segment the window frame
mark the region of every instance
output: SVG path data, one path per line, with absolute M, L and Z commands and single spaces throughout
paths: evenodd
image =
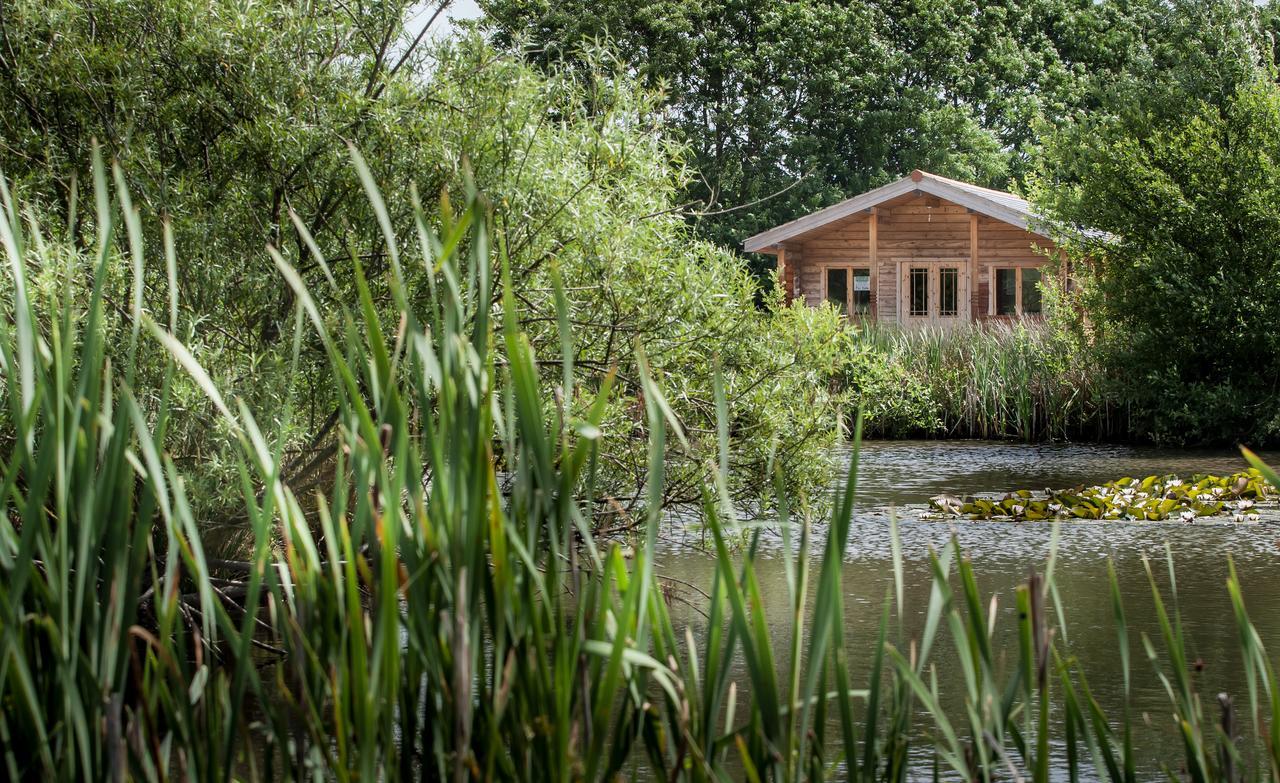
M 1023 298 L 1023 271 L 1029 269 L 1039 272 L 1041 281 L 1046 280 L 1045 265 L 1041 264 L 994 264 L 989 266 L 988 291 L 988 316 L 1003 318 L 1040 318 L 1044 317 L 1043 293 L 1041 288 L 1041 308 L 1040 312 L 1028 314 L 1024 311 Z M 1012 270 L 1015 274 L 1015 312 L 1011 314 L 1003 314 L 997 312 L 996 304 L 998 295 L 997 286 L 998 272 Z
M 875 267 L 869 263 L 847 262 L 833 262 L 821 264 L 821 275 L 820 298 L 823 303 L 830 302 L 828 285 L 829 279 L 829 272 L 833 270 L 843 270 L 846 274 L 846 286 L 845 309 L 843 315 L 847 318 L 873 318 L 875 314 Z M 866 271 L 869 286 L 867 302 L 867 309 L 863 312 L 856 311 L 854 295 L 855 291 L 854 281 L 857 271 Z
M 897 267 L 897 321 L 903 324 L 922 324 L 926 323 L 945 326 L 967 322 L 981 314 L 981 310 L 973 306 L 970 297 L 973 283 L 966 264 L 951 260 L 924 259 L 898 260 Z M 912 298 L 913 292 L 912 277 L 914 272 L 924 272 L 926 309 L 922 312 L 912 311 Z M 951 272 L 954 283 L 954 310 L 943 312 L 944 284 Z
M 941 319 L 959 319 L 961 311 L 961 269 L 959 265 L 938 265 L 936 269 L 937 287 L 937 309 L 936 316 Z M 953 297 L 952 308 L 948 312 L 944 306 L 947 287 L 944 283 L 944 277 L 949 276 L 945 273 L 951 273 L 952 283 L 951 292 Z
M 934 301 L 931 280 L 935 276 L 931 265 L 920 265 L 908 264 L 906 270 L 906 286 L 905 307 L 907 317 L 927 319 L 933 317 Z M 923 280 L 923 304 L 921 309 L 916 309 L 917 279 Z

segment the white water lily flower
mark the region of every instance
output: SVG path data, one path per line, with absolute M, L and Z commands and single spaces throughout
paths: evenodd
M 1240 499 L 1237 504 L 1238 509 L 1242 511 L 1247 510 L 1251 508 L 1255 505 L 1253 500 L 1249 499 Z
M 1175 488 L 1181 486 L 1184 482 L 1179 479 L 1172 479 L 1165 484 L 1166 488 Z
M 1180 520 L 1187 523 L 1192 522 L 1196 519 L 1197 515 L 1195 511 L 1189 509 L 1181 512 L 1180 516 Z

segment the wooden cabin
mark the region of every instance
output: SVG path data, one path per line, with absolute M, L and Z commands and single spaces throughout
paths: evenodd
M 963 322 L 1040 316 L 1042 303 L 1039 285 L 1048 254 L 1057 250 L 1025 200 L 1009 193 L 984 188 L 917 170 L 908 177 L 755 235 L 744 242 L 744 250 L 775 255 L 787 301 L 799 297 L 813 307 L 829 301 L 853 318 L 892 323 L 945 327 Z

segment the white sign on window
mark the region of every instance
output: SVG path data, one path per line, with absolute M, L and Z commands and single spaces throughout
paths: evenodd
M 854 291 L 870 291 L 870 280 L 869 276 L 855 276 L 853 280 L 854 286 Z

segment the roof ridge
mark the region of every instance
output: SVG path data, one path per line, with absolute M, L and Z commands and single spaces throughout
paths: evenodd
M 971 190 L 981 191 L 1001 196 L 1013 197 L 1028 203 L 1030 203 L 1026 198 L 1010 191 L 996 189 L 974 184 L 925 171 L 920 170 L 922 175 Z
M 906 195 L 912 191 L 936 189 L 933 193 L 960 205 L 1031 232 L 1046 235 L 1037 225 L 1037 218 L 1028 201 L 1012 193 L 979 186 L 916 169 L 907 176 L 766 230 L 746 239 L 742 244 L 748 252 L 765 251 L 769 247 L 792 237 L 804 234 L 890 199 Z M 942 189 L 947 194 L 935 192 Z

